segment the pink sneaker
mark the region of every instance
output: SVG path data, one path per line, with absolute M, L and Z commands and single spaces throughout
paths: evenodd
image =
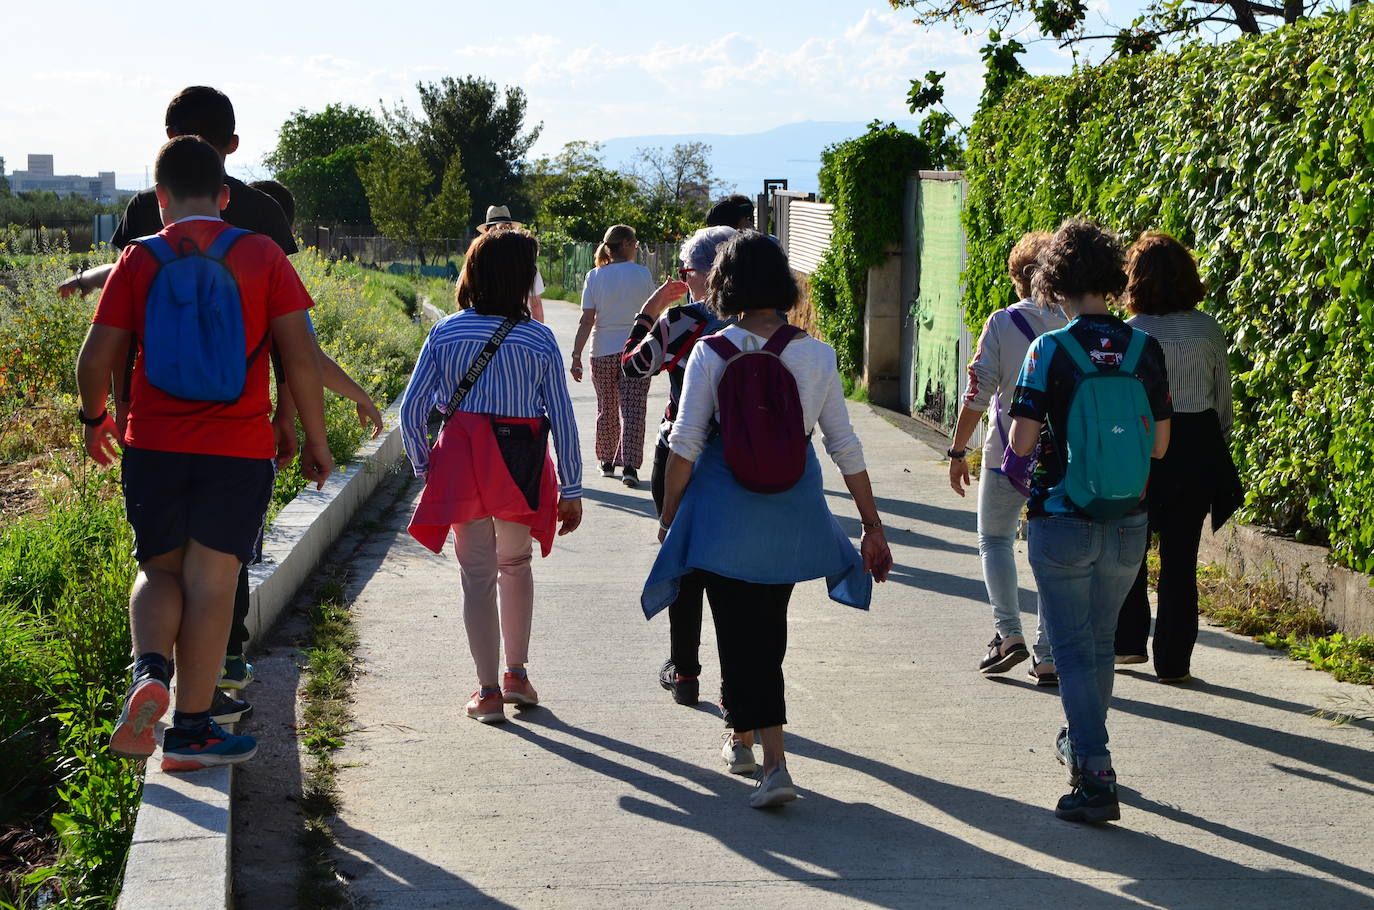
M 503 677 L 502 686 L 504 703 L 516 705 L 520 707 L 531 707 L 538 704 L 538 694 L 527 678 L 522 678 L 514 673 L 506 672 Z
M 502 697 L 500 691 L 492 691 L 484 696 L 480 690 L 473 694 L 465 709 L 468 717 L 483 723 L 500 723 L 506 721 Z
M 127 695 L 122 712 L 111 737 L 110 750 L 113 754 L 124 758 L 145 759 L 152 755 L 156 747 L 155 726 L 168 709 L 170 697 L 168 687 L 159 680 L 149 677 L 143 677 L 135 682 Z

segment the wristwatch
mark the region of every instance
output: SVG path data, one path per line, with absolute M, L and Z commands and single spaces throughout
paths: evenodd
M 108 416 L 108 409 L 104 409 L 100 414 L 94 417 L 88 417 L 84 414 L 84 410 L 79 408 L 77 413 L 78 419 L 82 424 L 88 427 L 98 427 L 105 421 Z
M 965 458 L 967 453 L 967 448 L 956 450 L 951 447 L 946 452 L 946 456 L 951 459 L 957 459 L 961 460 Z

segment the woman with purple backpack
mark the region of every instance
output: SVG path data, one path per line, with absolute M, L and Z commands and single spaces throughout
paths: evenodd
M 715 627 L 724 684 L 730 694 L 731 734 L 721 754 L 732 773 L 753 774 L 755 730 L 763 745 L 763 769 L 749 805 L 756 808 L 779 806 L 797 797 L 782 748 L 785 713 L 782 664 L 786 648 L 788 604 L 795 582 L 825 577 L 832 600 L 863 609 L 869 605 L 872 580 L 885 581 L 892 563 L 858 440 L 849 421 L 833 348 L 785 322 L 800 295 L 784 254 L 768 236 L 750 231 L 722 243 L 707 284 L 707 304 L 722 318 L 738 316 L 738 322 L 695 345 L 689 358 L 677 418 L 672 429 L 659 538 L 663 545 L 640 598 L 647 617 L 674 601 L 681 577 L 696 568 L 703 577 Z M 858 509 L 863 528 L 860 554 L 838 525 L 825 500 L 820 466 L 808 438 L 817 425 Z
M 948 453 L 951 488 L 962 497 L 970 484 L 967 445 L 986 412 L 989 416 L 978 487 L 977 514 L 978 543 L 987 594 L 993 609 L 995 633 L 977 667 L 982 675 L 1002 674 L 1029 656 L 1033 657 L 1029 677 L 1039 686 L 1056 686 L 1058 678 L 1043 621 L 1039 622 L 1032 656 L 1022 631 L 1014 540 L 1027 497 L 999 469 L 1008 440 L 1012 395 L 1028 347 L 1041 334 L 1061 328 L 1068 322 L 1058 309 L 1041 305 L 1030 296 L 1037 254 L 1052 236 L 1046 232 L 1028 232 L 1015 244 L 1008 258 L 1008 271 L 1020 300 L 1011 306 L 992 313 L 986 321 L 968 370 L 968 384 Z

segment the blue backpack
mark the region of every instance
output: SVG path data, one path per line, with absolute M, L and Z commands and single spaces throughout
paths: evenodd
M 1071 394 L 1063 434 L 1066 457 L 1063 490 L 1072 504 L 1093 518 L 1105 520 L 1121 517 L 1139 505 L 1148 483 L 1156 422 L 1143 384 L 1134 374 L 1149 336 L 1136 329 L 1118 368 L 1099 368 L 1067 328 L 1048 333 L 1072 359 L 1080 375 Z
M 249 368 L 267 342 L 268 332 L 245 360 L 246 339 L 238 281 L 223 262 L 235 242 L 250 231 L 232 227 L 224 230 L 204 253 L 186 240 L 177 251 L 159 234 L 133 240 L 154 255 L 159 265 L 149 286 L 145 306 L 144 335 L 137 343 L 142 348 L 145 375 L 153 386 L 180 399 L 211 402 L 232 402 L 241 397 Z

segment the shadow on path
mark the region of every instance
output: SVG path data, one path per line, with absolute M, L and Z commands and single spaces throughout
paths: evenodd
M 368 872 L 389 876 L 396 882 L 390 887 L 376 883 L 368 885 L 369 905 L 381 895 L 386 895 L 388 905 L 398 905 L 403 895 L 407 905 L 414 905 L 418 896 L 441 897 L 443 906 L 453 906 L 465 903 L 480 903 L 483 907 L 512 908 L 510 904 L 499 901 L 461 877 L 369 833 L 355 828 L 336 818 L 332 821 L 331 826 L 341 846 L 359 855 L 345 859 L 343 864 L 356 863 L 360 858 L 371 866 Z
M 1047 836 L 1042 820 L 1050 813 L 1049 807 L 1035 807 L 991 793 L 935 780 L 885 763 L 789 734 L 787 747 L 796 754 L 866 773 L 969 825 L 1058 859 L 1132 880 L 1124 886 L 1127 891 L 1156 906 L 1178 906 L 1188 892 L 1181 878 L 1228 883 L 1228 890 L 1239 902 L 1241 882 L 1250 880 L 1254 896 L 1276 897 L 1273 889 L 1278 881 L 1301 882 L 1302 893 L 1318 905 L 1345 907 L 1368 903 L 1368 898 L 1331 881 L 1289 870 L 1258 870 L 1118 824 L 1086 828 L 1049 818 L 1062 834 L 1075 830 L 1101 836 Z M 1374 874 L 1332 859 L 1227 826 L 1153 800 L 1122 787 L 1122 804 L 1150 812 L 1172 821 L 1364 887 L 1374 887 Z
M 1038 889 L 1053 883 L 1054 897 L 1097 908 L 1132 907 L 1135 903 L 1069 878 L 1052 875 L 868 803 L 846 803 L 805 788 L 799 801 L 780 812 L 753 811 L 745 803 L 750 788 L 743 780 L 605 735 L 567 725 L 546 708 L 521 714 L 503 729 L 580 767 L 623 782 L 645 795 L 621 797 L 620 808 L 645 818 L 706 834 L 768 873 L 827 893 L 859 895 L 872 904 L 888 907 L 911 907 L 910 882 L 950 878 L 953 869 L 977 868 L 981 879 L 1036 880 Z M 1000 799 L 997 809 L 1010 816 L 1004 825 L 1024 837 L 1028 820 L 1045 815 L 1045 809 Z M 864 759 L 820 746 L 822 761 L 842 757 L 849 767 L 862 767 Z M 554 733 L 583 742 L 579 746 L 549 735 Z M 873 762 L 891 776 L 906 773 Z M 626 763 L 625 758 L 650 766 L 648 771 Z

